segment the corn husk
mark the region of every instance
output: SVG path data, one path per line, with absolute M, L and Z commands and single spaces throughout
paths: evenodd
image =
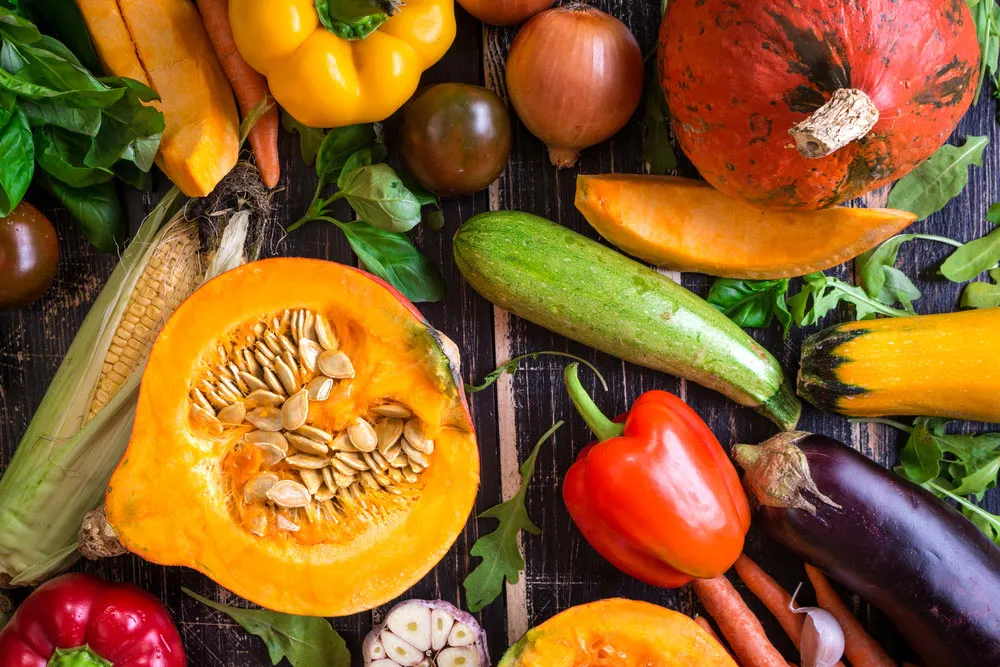
M 110 477 L 125 450 L 131 432 L 141 375 L 153 339 L 178 303 L 204 281 L 247 260 L 244 251 L 249 223 L 248 214 L 223 215 L 212 225 L 216 235 L 209 258 L 205 258 L 196 244 L 197 266 L 187 256 L 156 271 L 157 277 L 173 281 L 154 293 L 142 278 L 152 259 L 165 257 L 163 248 L 172 243 L 197 241 L 197 223 L 185 219 L 179 209 L 183 198 L 174 187 L 146 218 L 86 317 L 0 481 L 0 585 L 16 586 L 37 584 L 70 566 L 78 558 L 77 537 L 84 515 L 101 504 Z M 127 345 L 132 328 L 120 331 L 121 325 L 135 312 L 142 314 L 148 326 L 142 328 L 147 335 L 130 349 Z M 140 292 L 153 297 L 159 307 L 152 308 Z

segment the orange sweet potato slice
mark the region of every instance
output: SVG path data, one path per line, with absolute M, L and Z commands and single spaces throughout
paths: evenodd
M 915 214 L 899 210 L 838 207 L 815 211 L 791 212 L 770 212 L 758 210 L 724 195 L 704 182 L 685 178 L 632 175 L 580 176 L 577 181 L 576 205 L 590 224 L 606 239 L 624 251 L 650 263 L 670 269 L 732 278 L 771 279 L 799 276 L 837 266 L 888 239 L 916 220 Z

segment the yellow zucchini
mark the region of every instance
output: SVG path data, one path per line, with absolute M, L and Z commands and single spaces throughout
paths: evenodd
M 804 343 L 798 383 L 798 394 L 817 407 L 850 416 L 867 417 L 898 415 L 918 415 L 1000 422 L 1000 367 L 996 349 L 1000 341 L 1000 309 L 994 308 L 945 314 L 854 322 L 838 325 L 809 337 Z

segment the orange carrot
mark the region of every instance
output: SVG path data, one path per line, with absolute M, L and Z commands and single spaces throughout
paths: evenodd
M 713 618 L 743 667 L 787 667 L 788 663 L 784 659 L 769 641 L 761 624 L 744 602 L 737 592 L 724 575 L 711 579 L 695 579 L 691 584 L 709 615 Z
M 229 17 L 229 0 L 195 0 L 214 49 L 225 73 L 231 84 L 242 115 L 244 119 L 257 104 L 266 99 L 272 104 L 271 109 L 258 120 L 248 137 L 263 182 L 269 188 L 274 188 L 280 177 L 280 165 L 277 147 L 279 119 L 277 108 L 269 94 L 266 79 L 249 65 L 240 54 L 236 46 Z
M 790 609 L 791 595 L 786 591 L 753 561 L 744 554 L 735 562 L 735 568 L 739 576 L 747 587 L 765 606 L 774 615 L 796 647 L 800 647 L 802 630 L 805 619 L 803 615 L 793 613 Z
M 807 575 L 814 588 L 819 606 L 833 615 L 841 626 L 844 632 L 846 641 L 845 655 L 853 667 L 896 667 L 896 663 L 892 660 L 881 646 L 866 631 L 840 598 L 823 573 L 811 565 L 805 564 Z
M 694 618 L 694 621 L 704 630 L 717 642 L 722 646 L 725 647 L 723 640 L 718 635 L 715 631 L 706 617 L 699 615 Z

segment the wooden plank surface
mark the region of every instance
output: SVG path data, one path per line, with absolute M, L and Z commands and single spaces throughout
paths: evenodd
M 529 513 L 545 533 L 524 539 L 527 570 L 521 581 L 481 614 L 495 659 L 527 628 L 572 605 L 614 595 L 649 600 L 692 614 L 698 610 L 689 590 L 666 591 L 640 584 L 607 565 L 579 536 L 561 502 L 560 481 L 577 452 L 591 439 L 586 427 L 574 413 L 562 387 L 560 360 L 541 358 L 470 399 L 482 456 L 482 487 L 477 508 L 483 510 L 515 492 L 519 483 L 517 468 L 536 439 L 558 419 L 568 422 L 543 449 L 528 500 Z M 588 374 L 583 380 L 608 414 L 623 412 L 639 394 L 656 387 L 680 394 L 704 417 L 724 444 L 761 441 L 775 432 L 770 422 L 704 388 L 624 363 L 571 342 L 492 307 L 464 284 L 451 258 L 450 237 L 462 222 L 478 212 L 511 208 L 542 215 L 596 238 L 572 205 L 575 173 L 642 172 L 640 114 L 613 140 L 584 152 L 577 169 L 557 172 L 549 164 L 541 143 L 515 121 L 513 157 L 507 173 L 485 193 L 443 203 L 447 227 L 440 233 L 422 229 L 416 236 L 419 247 L 441 266 L 449 288 L 447 300 L 421 308 L 433 324 L 453 338 L 463 352 L 465 380 L 477 380 L 511 356 L 541 350 L 569 351 L 595 363 L 610 383 L 605 394 Z M 37 303 L 25 310 L 0 314 L 0 470 L 5 466 L 86 312 L 115 264 L 115 258 L 93 251 L 74 230 L 64 212 L 50 208 L 60 235 L 62 256 L 55 286 Z M 201 575 L 181 568 L 164 569 L 127 556 L 80 568 L 117 580 L 133 582 L 162 597 L 177 616 L 193 666 L 270 664 L 263 645 L 226 620 L 180 594 L 181 585 L 229 603 L 235 598 Z M 964 119 L 955 136 L 989 135 L 985 167 L 973 170 L 970 186 L 942 212 L 912 229 L 967 240 L 985 232 L 984 209 L 1000 198 L 1000 154 L 995 102 L 984 94 L 982 103 Z M 425 76 L 425 82 L 456 81 L 484 84 L 504 95 L 503 64 L 515 30 L 486 28 L 460 10 L 458 41 L 447 57 Z M 474 565 L 468 550 L 482 532 L 492 530 L 493 522 L 473 520 L 441 564 L 407 595 L 414 597 L 437 597 L 462 604 L 461 580 Z M 925 296 L 916 304 L 920 313 L 954 310 L 960 288 L 933 275 L 946 250 L 942 247 L 912 243 L 901 251 L 900 268 L 918 280 Z M 806 408 L 800 427 L 846 440 L 884 464 L 893 464 L 901 438 L 885 427 L 853 427 L 843 418 Z M 283 225 L 300 216 L 315 187 L 315 174 L 300 161 L 296 139 L 282 136 L 283 190 L 277 197 L 276 219 Z M 349 263 L 357 262 L 339 231 L 315 222 L 272 246 L 269 254 L 318 257 Z M 660 0 L 600 0 L 590 3 L 621 17 L 632 29 L 646 53 L 655 46 Z M 754 527 L 747 550 L 784 585 L 791 587 L 804 576 L 797 559 L 773 545 Z M 780 358 L 789 375 L 795 373 L 802 332 L 783 341 L 777 331 L 757 331 L 752 334 Z M 905 656 L 905 647 L 883 617 L 853 597 L 854 608 L 895 656 Z M 360 639 L 385 611 L 332 620 L 360 662 Z M 130 218 L 134 229 L 155 196 L 129 194 Z M 711 280 L 701 275 L 684 275 L 681 283 L 703 296 Z M 782 649 L 794 655 L 774 622 L 767 627 Z M 989 493 L 985 504 L 994 511 L 1000 510 L 1000 493 Z M 884 201 L 885 192 L 868 195 L 866 203 L 876 206 Z M 835 274 L 850 279 L 850 265 L 835 270 Z M 850 317 L 842 310 L 829 323 Z M 680 173 L 695 175 L 688 164 Z

